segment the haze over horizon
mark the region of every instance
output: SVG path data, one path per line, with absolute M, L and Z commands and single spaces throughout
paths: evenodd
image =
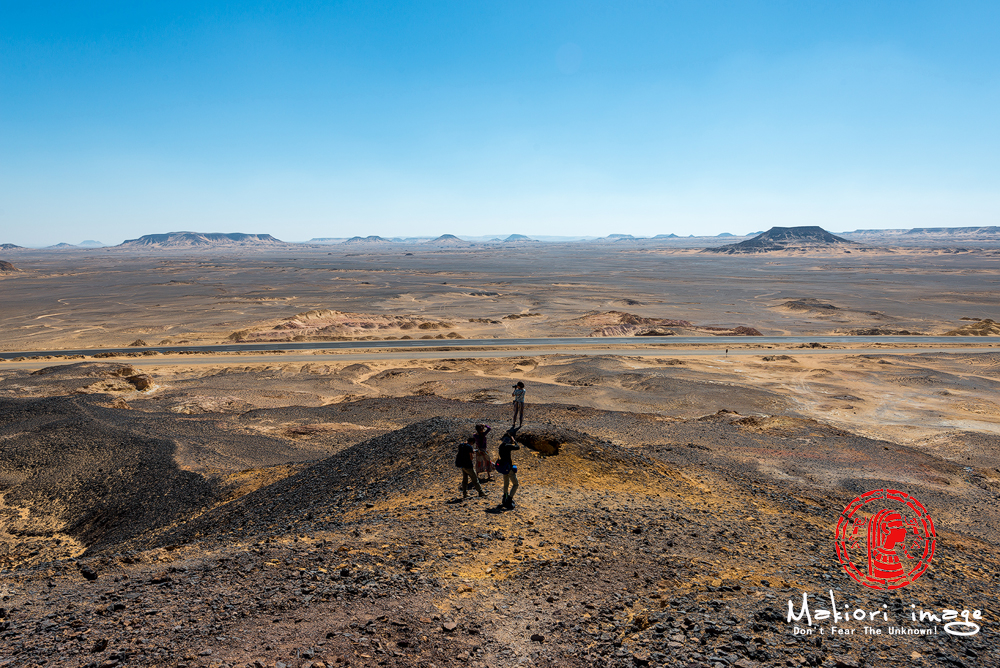
M 1000 96 L 1000 7 L 988 2 L 787 4 L 770 2 L 542 3 L 412 5 L 349 2 L 326 8 L 292 1 L 276 5 L 181 2 L 162 7 L 113 2 L 7 6 L 0 35 L 0 242 L 36 247 L 95 238 L 112 245 L 147 234 L 177 231 L 267 233 L 284 240 L 361 236 L 579 236 L 746 233 L 776 226 L 818 225 L 834 233 L 871 228 L 989 226 L 1000 222 L 1000 132 L 993 118 Z

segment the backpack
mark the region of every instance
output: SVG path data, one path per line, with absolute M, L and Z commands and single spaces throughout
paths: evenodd
M 468 467 L 470 460 L 469 455 L 473 449 L 466 443 L 459 443 L 457 454 L 456 453 L 455 466 L 458 468 L 464 468 Z

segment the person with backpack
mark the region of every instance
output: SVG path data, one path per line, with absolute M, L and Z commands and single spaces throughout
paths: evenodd
M 495 465 L 496 470 L 503 474 L 504 484 L 504 493 L 501 505 L 509 510 L 514 508 L 513 496 L 519 486 L 516 474 L 517 467 L 512 461 L 511 452 L 520 449 L 513 436 L 513 430 L 504 433 L 499 446 L 499 457 Z M 510 490 L 508 494 L 508 486 L 512 483 Z
M 470 436 L 465 443 L 459 444 L 455 462 L 455 466 L 462 469 L 463 474 L 462 487 L 463 499 L 467 498 L 468 494 L 468 487 L 470 480 L 475 488 L 478 492 L 479 497 L 485 497 L 486 495 L 482 489 L 479 482 L 478 476 L 475 471 L 473 462 L 475 437 Z

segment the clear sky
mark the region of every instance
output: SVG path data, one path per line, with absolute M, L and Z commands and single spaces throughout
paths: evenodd
M 522 234 L 572 235 L 745 233 L 778 225 L 820 225 L 830 230 L 1000 224 L 1000 2 L 847 0 L 527 2 L 133 2 L 35 2 L 0 0 L 0 242 L 39 245 L 95 239 L 109 244 L 146 234 L 179 230 L 269 233 L 286 240 L 377 234 L 384 236 Z

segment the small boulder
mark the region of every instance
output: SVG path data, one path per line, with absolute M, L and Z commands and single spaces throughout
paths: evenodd
M 148 374 L 136 374 L 126 377 L 125 380 L 140 391 L 144 391 L 150 388 L 155 384 L 152 376 Z

